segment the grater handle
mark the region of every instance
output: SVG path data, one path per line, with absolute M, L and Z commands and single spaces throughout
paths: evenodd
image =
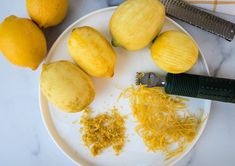
M 165 89 L 166 93 L 171 94 L 184 96 L 200 98 L 212 100 L 216 100 L 218 101 L 235 103 L 235 80 L 228 79 L 203 76 L 188 74 L 170 74 L 168 73 L 166 77 L 166 82 Z
M 191 5 L 183 0 L 161 0 L 161 2 L 165 5 L 166 11 L 168 15 L 181 20 L 192 25 L 217 35 L 224 38 L 229 41 L 232 41 L 234 37 L 235 33 L 235 24 L 213 15 L 209 13 L 199 9 Z

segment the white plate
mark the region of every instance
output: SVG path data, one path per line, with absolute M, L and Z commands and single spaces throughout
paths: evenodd
M 80 119 L 82 112 L 73 114 L 65 113 L 50 104 L 40 91 L 40 106 L 45 125 L 54 141 L 62 151 L 76 163 L 82 165 L 117 166 L 129 166 L 134 165 L 134 166 L 171 165 L 183 157 L 193 146 L 200 136 L 205 127 L 206 121 L 203 123 L 195 140 L 182 155 L 165 162 L 163 156 L 160 152 L 155 153 L 151 152 L 148 152 L 141 138 L 134 132 L 135 123 L 132 116 L 130 116 L 126 123 L 129 142 L 127 142 L 122 153 L 118 156 L 115 155 L 111 148 L 106 150 L 100 155 L 96 157 L 92 157 L 87 148 L 83 144 L 81 139 L 79 118 Z M 110 79 L 98 78 L 92 78 L 96 89 L 96 94 L 95 101 L 90 105 L 96 112 L 94 113 L 106 112 L 114 105 L 119 108 L 121 114 L 125 115 L 131 112 L 128 102 L 124 99 L 117 103 L 117 98 L 122 90 L 119 89 L 124 89 L 135 83 L 135 73 L 138 71 L 155 71 L 159 73 L 164 74 L 153 62 L 150 56 L 149 48 L 133 52 L 129 52 L 121 48 L 115 48 L 117 55 L 117 63 L 115 67 L 115 73 L 114 77 Z M 109 20 L 115 8 L 107 8 L 96 11 L 80 19 L 66 29 L 57 40 L 52 47 L 45 62 L 46 63 L 58 60 L 67 60 L 72 61 L 67 50 L 67 44 L 68 38 L 73 28 L 86 25 L 94 27 L 98 30 L 110 41 L 111 37 L 109 31 Z M 204 117 L 209 114 L 210 110 L 211 101 L 198 99 L 190 99 L 188 106 L 191 112 L 195 112 L 204 109 Z M 207 65 L 201 51 L 200 52 L 200 57 L 198 62 L 190 72 L 193 73 L 208 75 L 209 73 Z M 163 30 L 164 31 L 172 29 L 183 31 L 187 33 L 184 29 L 171 19 L 167 18 Z

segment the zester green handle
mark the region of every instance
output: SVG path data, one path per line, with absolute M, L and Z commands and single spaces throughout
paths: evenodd
M 188 74 L 170 74 L 168 73 L 166 77 L 166 82 L 165 89 L 166 93 L 171 94 L 184 96 L 200 98 L 212 100 L 216 100 L 218 101 L 235 103 L 235 80 L 220 78 L 211 77 L 203 76 Z

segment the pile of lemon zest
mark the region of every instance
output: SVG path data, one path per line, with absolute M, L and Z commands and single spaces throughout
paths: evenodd
M 93 118 L 91 116 L 91 110 L 92 109 L 88 108 L 83 112 L 83 116 L 81 118 L 80 123 L 83 125 L 82 130 L 82 139 L 84 143 L 90 150 L 93 156 L 97 156 L 98 155 L 105 149 L 112 146 L 112 147 L 116 154 L 117 156 L 121 152 L 124 146 L 126 138 L 125 133 L 126 132 L 125 123 L 126 116 L 121 116 L 116 108 L 113 108 L 111 114 L 106 113 L 100 114 Z
M 163 151 L 166 155 L 165 159 L 167 160 L 172 158 L 181 154 L 185 151 L 187 144 L 191 143 L 197 134 L 199 128 L 202 122 L 202 112 L 200 116 L 194 115 L 187 110 L 186 109 L 187 107 L 185 103 L 189 100 L 181 97 L 175 97 L 167 95 L 161 88 L 153 87 L 155 88 L 148 88 L 142 85 L 141 85 L 136 88 L 133 86 L 125 90 L 120 94 L 119 98 L 123 97 L 128 98 L 131 106 L 134 117 L 137 119 L 138 123 L 136 127 L 136 131 L 142 138 L 149 151 Z M 177 147 L 172 149 L 173 144 L 177 144 Z

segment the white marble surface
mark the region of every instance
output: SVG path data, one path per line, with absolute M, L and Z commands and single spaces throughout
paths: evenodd
M 49 136 L 41 120 L 38 99 L 38 92 L 39 70 L 33 72 L 28 69 L 22 69 L 8 63 L 4 57 L 0 54 L 0 166 L 48 166 L 75 166 L 75 164 L 71 161 L 58 149 Z M 235 105 L 216 102 L 213 102 L 211 113 L 207 126 L 202 136 L 197 144 L 190 154 L 177 164 L 179 166 L 183 165 L 192 166 L 230 166 L 235 165 Z M 176 21 L 192 34 L 204 52 L 209 65 L 210 70 L 213 75 L 235 79 L 235 40 L 230 43 L 220 38 L 181 22 Z M 80 17 L 94 10 L 108 6 L 107 0 L 70 0 L 70 9 L 66 20 L 60 25 L 45 31 L 50 46 L 62 31 L 69 25 Z M 23 17 L 27 17 L 25 5 L 25 0 L 0 0 L 0 22 L 7 16 L 13 14 Z M 235 17 L 230 16 L 220 15 L 221 16 L 235 22 Z

